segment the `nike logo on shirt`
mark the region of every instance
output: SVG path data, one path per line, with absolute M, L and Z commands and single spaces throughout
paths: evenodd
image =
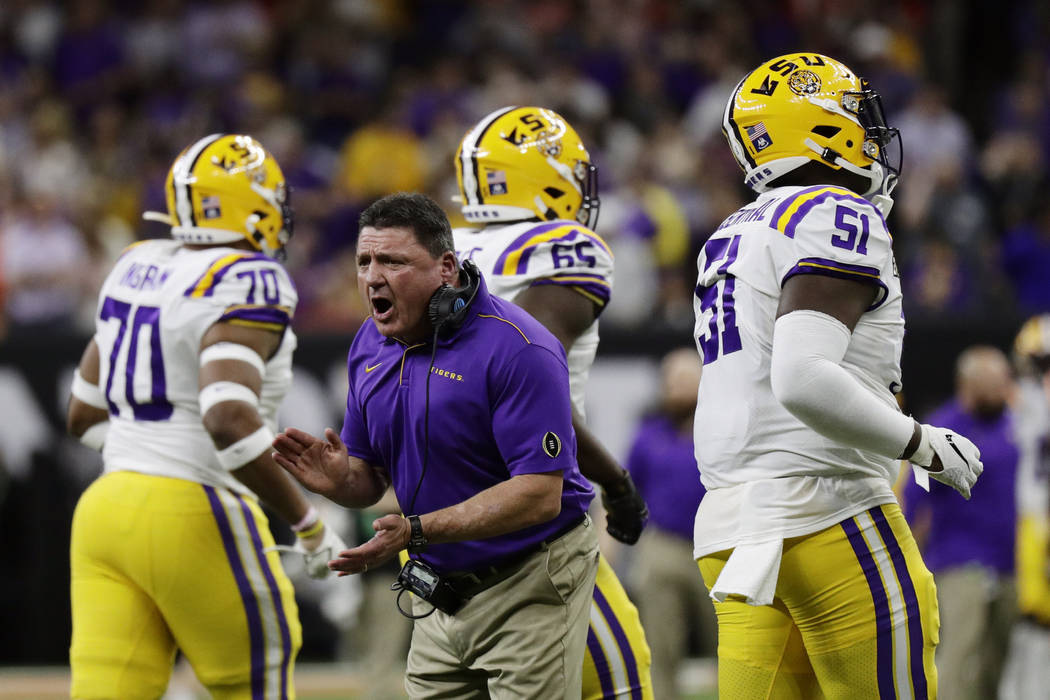
M 365 373 L 369 373 L 377 368 L 383 364 L 383 362 L 380 362 L 370 367 L 368 366 L 365 367 Z

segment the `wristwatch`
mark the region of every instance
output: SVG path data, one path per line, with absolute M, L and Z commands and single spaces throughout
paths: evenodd
M 411 528 L 410 538 L 406 549 L 410 553 L 418 553 L 422 551 L 429 542 L 423 533 L 421 522 L 418 515 L 409 515 L 407 518 Z

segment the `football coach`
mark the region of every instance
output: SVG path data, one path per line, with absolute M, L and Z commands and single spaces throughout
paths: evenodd
M 276 460 L 308 489 L 346 507 L 363 508 L 376 502 L 392 482 L 402 513 L 375 520 L 375 537 L 328 563 L 340 575 L 359 573 L 389 560 L 407 547 L 410 557 L 394 585 L 412 592 L 413 631 L 405 684 L 410 697 L 579 698 L 590 602 L 597 568 L 597 536 L 586 513 L 594 492 L 577 468 L 566 357 L 559 341 L 523 310 L 488 293 L 484 280 L 472 262 L 458 266 L 448 217 L 435 202 L 422 194 L 398 193 L 375 201 L 360 217 L 356 259 L 359 290 L 372 311 L 352 342 L 348 360 L 349 390 L 342 434 L 327 429 L 323 440 L 291 427 L 275 439 Z

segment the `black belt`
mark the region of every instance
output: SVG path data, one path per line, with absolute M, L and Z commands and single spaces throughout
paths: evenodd
M 545 550 L 554 542 L 575 529 L 584 522 L 587 516 L 585 514 L 570 522 L 547 538 L 526 550 L 500 562 L 496 565 L 487 566 L 467 572 L 453 572 L 443 577 L 460 597 L 465 601 L 508 578 L 521 569 L 528 558 L 539 551 Z

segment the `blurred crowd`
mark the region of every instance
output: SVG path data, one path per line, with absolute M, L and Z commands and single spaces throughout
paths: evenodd
M 395 190 L 420 190 L 435 196 L 457 217 L 452 156 L 467 127 L 490 110 L 509 103 L 552 106 L 576 126 L 599 168 L 602 208 L 598 228 L 617 254 L 617 282 L 606 323 L 628 329 L 655 322 L 673 329 L 689 329 L 696 251 L 719 222 L 750 196 L 719 130 L 726 97 L 745 71 L 771 56 L 801 47 L 839 57 L 880 89 L 890 123 L 902 129 L 906 166 L 891 221 L 909 316 L 1027 314 L 1050 309 L 1050 198 L 1043 197 L 1050 161 L 1050 55 L 1047 51 L 1050 7 L 1035 0 L 997 2 L 768 0 L 729 4 L 714 0 L 305 0 L 293 3 L 276 0 L 8 0 L 0 5 L 0 295 L 5 333 L 88 330 L 98 283 L 120 249 L 137 238 L 166 236 L 163 225 L 141 220 L 143 210 L 164 210 L 163 179 L 179 148 L 212 131 L 250 131 L 276 155 L 292 185 L 297 221 L 289 263 L 302 300 L 295 327 L 301 332 L 351 332 L 363 316 L 350 263 L 359 211 L 377 197 Z

